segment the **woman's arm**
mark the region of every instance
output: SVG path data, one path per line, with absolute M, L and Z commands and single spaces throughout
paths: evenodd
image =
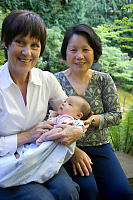
M 104 76 L 99 78 L 97 84 L 101 90 L 101 99 L 102 101 L 100 103 L 102 102 L 103 110 L 101 113 L 96 114 L 96 110 L 95 107 L 93 108 L 92 109 L 93 112 L 95 109 L 95 115 L 94 113 L 86 120 L 84 122 L 86 129 L 91 125 L 92 126 L 97 127 L 100 129 L 107 128 L 110 126 L 118 125 L 119 124 L 122 117 L 121 112 L 120 104 L 117 90 L 115 85 L 110 75 L 108 74 L 104 75 Z
M 50 91 L 49 101 L 51 108 L 56 111 L 58 107 L 67 97 L 66 93 L 62 90 L 62 88 L 60 84 L 56 78 L 53 74 L 49 73 L 49 79 L 47 81 L 48 87 L 47 85 L 48 89 L 49 93 Z
M 64 124 L 60 124 L 56 126 L 58 127 L 57 128 L 62 128 L 62 131 L 56 131 L 56 128 L 55 128 L 45 133 L 45 137 L 44 139 L 43 137 L 44 141 L 48 141 L 50 140 L 55 141 L 64 145 L 70 145 L 74 142 L 77 141 L 81 136 L 82 138 L 83 132 L 83 128 L 80 126 L 73 126 Z
M 34 127 L 24 132 L 19 133 L 17 136 L 17 147 L 18 147 L 24 144 L 33 142 L 37 140 L 41 135 L 42 134 L 46 132 L 44 131 L 47 131 L 53 128 L 52 125 L 56 123 L 50 122 L 41 122 L 39 123 Z
M 27 131 L 21 132 L 15 135 L 6 136 L 4 137 L 0 137 L 0 156 L 3 156 L 9 153 L 12 154 L 16 152 L 17 148 L 18 147 L 24 144 L 29 143 L 30 143 L 36 140 L 40 137 L 42 133 L 53 128 L 52 125 L 56 123 L 50 122 L 40 122 L 35 126 Z
M 73 169 L 74 175 L 77 175 L 77 171 L 79 172 L 81 176 L 85 176 L 83 175 L 89 176 L 89 172 L 92 172 L 92 168 L 91 165 L 93 164 L 91 160 L 87 154 L 83 151 L 77 147 L 76 146 L 75 151 L 71 159 Z
M 119 124 L 122 117 L 121 112 L 120 103 L 118 93 L 116 87 L 112 78 L 108 73 L 104 78 L 104 79 L 101 84 L 102 92 L 102 101 L 104 109 L 104 113 L 102 113 L 98 115 L 100 119 L 99 129 L 108 128 L 110 126 L 118 125 Z

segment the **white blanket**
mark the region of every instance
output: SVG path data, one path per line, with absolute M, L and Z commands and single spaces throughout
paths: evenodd
M 20 156 L 17 160 L 14 154 L 12 156 L 11 154 L 1 157 L 0 158 L 0 187 L 4 187 L 2 188 L 25 184 L 33 181 L 41 183 L 45 182 L 51 178 L 56 174 L 57 174 L 59 170 L 64 163 L 69 160 L 73 153 L 74 153 L 75 143 L 69 146 L 64 146 L 60 144 L 58 144 L 52 141 L 47 141 L 49 142 L 43 142 L 39 147 L 34 143 L 21 146 L 23 147 L 18 148 L 18 151 L 20 155 Z

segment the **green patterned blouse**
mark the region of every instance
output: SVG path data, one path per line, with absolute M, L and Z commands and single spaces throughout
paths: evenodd
M 77 146 L 95 146 L 104 144 L 109 143 L 109 137 L 108 139 L 109 134 L 108 127 L 111 126 L 117 125 L 120 123 L 121 117 L 121 111 L 120 106 L 119 99 L 116 87 L 110 75 L 102 72 L 94 71 L 94 72 L 86 90 L 83 95 L 87 98 L 90 104 L 91 108 L 91 110 L 95 113 L 93 114 L 99 115 L 100 119 L 100 123 L 99 128 L 98 128 L 91 126 L 88 129 L 84 137 L 77 141 Z M 77 94 L 73 88 L 70 83 L 67 79 L 63 72 L 59 72 L 55 74 L 56 77 L 60 83 L 64 91 L 66 92 L 67 96 L 73 95 Z

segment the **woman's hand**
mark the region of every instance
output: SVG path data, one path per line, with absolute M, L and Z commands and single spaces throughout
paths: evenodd
M 91 124 L 92 123 L 92 119 L 91 116 L 95 113 L 91 111 L 91 112 L 87 120 L 84 120 L 85 130 L 86 132 L 87 130 Z
M 85 132 L 86 132 L 89 127 L 90 126 L 92 121 L 91 117 L 90 117 L 86 120 L 84 120 Z
M 92 172 L 92 167 L 90 166 L 94 163 L 91 162 L 91 160 L 87 154 L 83 151 L 77 147 L 76 146 L 75 151 L 71 159 L 73 169 L 74 175 L 77 175 L 77 171 L 79 172 L 81 176 L 85 176 L 83 175 L 89 176 L 89 172 Z
M 65 124 L 60 124 L 55 127 L 60 128 L 61 128 L 60 130 L 62 131 L 56 131 L 56 128 L 53 129 L 45 133 L 45 141 L 49 141 L 50 140 L 55 141 L 64 145 L 70 145 L 81 137 L 83 133 L 83 131 L 82 127 L 78 126 L 73 126 Z
M 48 131 L 54 127 L 52 126 L 56 124 L 54 122 L 50 122 L 49 120 L 49 122 L 45 121 L 46 122 L 41 122 L 37 124 L 37 125 L 30 129 L 24 132 L 19 133 L 17 136 L 17 145 L 20 146 L 27 143 L 33 142 L 39 138 L 42 134 Z
M 98 115 L 93 115 L 93 112 L 91 112 L 91 114 L 87 120 L 84 120 L 85 130 L 86 132 L 87 130 L 87 129 L 92 123 L 92 119 L 93 121 L 94 119 L 93 126 L 98 127 L 99 127 L 100 121 L 100 119 Z
M 48 130 L 40 136 L 36 141 L 36 143 L 39 147 L 45 140 L 46 142 L 46 132 L 48 132 Z M 49 130 L 49 134 L 51 134 L 58 133 L 62 131 L 62 128 L 53 128 L 55 129 Z

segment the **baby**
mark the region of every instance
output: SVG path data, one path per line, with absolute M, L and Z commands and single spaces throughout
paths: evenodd
M 0 173 L 0 186 L 4 187 L 8 187 L 25 184 L 33 181 L 36 182 L 43 183 L 50 179 L 56 174 L 57 174 L 62 165 L 67 161 L 68 161 L 74 152 L 76 142 L 69 146 L 65 146 L 61 144 L 51 141 L 45 142 L 45 132 L 41 137 L 37 139 L 36 143 L 27 144 L 22 146 L 18 148 L 19 156 L 16 160 L 15 155 L 8 155 L 0 159 L 0 165 L 3 170 Z M 60 104 L 56 113 L 54 112 L 57 116 L 55 117 L 50 116 L 48 120 L 55 122 L 57 124 L 67 124 L 77 126 L 82 126 L 84 130 L 84 124 L 82 120 L 88 119 L 90 112 L 90 106 L 87 100 L 82 96 L 70 96 L 61 105 Z M 8 166 L 8 160 L 11 160 L 12 165 Z
M 57 124 L 67 124 L 74 125 L 78 126 L 79 125 L 84 127 L 83 121 L 80 120 L 85 120 L 89 117 L 90 111 L 90 106 L 86 98 L 83 96 L 77 95 L 79 96 L 71 96 L 66 99 L 62 104 L 60 104 L 57 110 L 58 111 L 51 111 L 50 109 L 50 113 L 48 121 L 51 121 L 56 123 Z M 45 133 L 36 141 L 37 145 L 40 145 L 44 140 L 45 142 Z M 54 127 L 56 127 L 55 125 Z

